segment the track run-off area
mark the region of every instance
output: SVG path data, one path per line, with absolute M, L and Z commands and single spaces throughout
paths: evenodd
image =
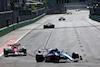
M 33 24 L 33 25 L 37 24 L 41 24 L 39 25 L 33 29 L 25 36 L 17 43 L 19 43 L 27 48 L 27 56 L 14 56 L 4 57 L 3 54 L 0 58 L 0 67 L 100 67 L 100 23 L 92 20 L 89 17 L 89 11 L 87 10 L 76 11 L 74 10 L 68 10 L 73 13 L 68 15 L 66 14 L 61 14 L 47 15 L 38 21 L 34 23 Z M 35 59 L 35 55 L 36 55 L 38 49 L 44 49 L 46 48 L 57 48 L 66 52 L 70 55 L 73 53 L 71 52 L 78 52 L 83 58 L 83 60 L 78 62 L 74 62 L 58 63 L 51 63 L 43 62 L 37 63 Z M 48 23 L 49 22 L 55 25 L 55 28 L 47 29 L 43 29 L 43 25 Z M 65 18 L 65 21 L 59 21 L 60 16 Z M 32 29 L 30 28 L 32 27 L 27 27 L 26 29 L 22 28 L 22 30 Z

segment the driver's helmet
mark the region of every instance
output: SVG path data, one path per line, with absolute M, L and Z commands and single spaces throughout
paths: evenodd
M 57 50 L 59 49 L 55 48 L 56 51 L 59 51 Z
M 54 49 L 52 50 L 56 52 L 59 50 L 56 48 Z
M 13 48 L 17 48 L 15 45 Z
M 41 50 L 38 50 L 38 53 L 41 53 Z

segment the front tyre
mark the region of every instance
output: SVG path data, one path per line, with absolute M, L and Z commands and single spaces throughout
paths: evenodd
M 8 57 L 8 50 L 4 49 L 4 56 L 7 57 Z
M 61 20 L 60 18 L 59 21 Z
M 45 24 L 44 26 L 44 30 L 46 28 Z
M 36 54 L 36 61 L 39 62 L 43 62 L 44 60 L 44 59 L 43 55 L 40 55 Z
M 52 28 L 55 28 L 54 24 L 53 26 L 52 24 Z
M 54 63 L 59 63 L 59 56 L 55 56 L 54 61 Z
M 77 52 L 73 52 L 72 55 L 73 60 L 74 58 L 74 62 L 78 62 L 79 60 L 79 54 Z
M 24 55 L 22 56 L 27 56 L 27 51 L 28 50 L 24 49 Z
M 75 53 L 74 51 L 72 54 L 72 58 L 74 59 L 79 58 L 79 54 Z

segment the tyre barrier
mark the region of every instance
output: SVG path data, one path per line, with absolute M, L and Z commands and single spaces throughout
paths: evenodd
M 37 21 L 46 15 L 45 13 L 33 19 L 28 21 L 24 21 L 20 23 L 16 23 L 11 25 L 8 27 L 2 28 L 0 31 L 0 37 L 12 31 L 22 27 L 35 22 Z
M 91 15 L 90 13 L 89 18 L 91 18 L 93 20 L 100 22 L 100 15 Z

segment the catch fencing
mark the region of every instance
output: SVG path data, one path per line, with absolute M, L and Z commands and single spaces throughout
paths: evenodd
M 15 23 L 21 23 L 19 22 L 31 19 L 35 19 L 34 18 L 39 16 L 43 14 L 44 12 L 45 14 L 45 8 L 43 8 L 36 10 L 32 11 L 26 10 L 26 14 L 25 12 L 24 14 L 25 11 L 23 10 L 16 11 L 12 11 L 0 12 L 0 29 L 5 27 L 9 27 L 9 25 L 11 25 Z M 21 13 L 20 14 L 20 12 L 21 12 Z M 29 14 L 29 12 L 30 12 L 30 13 Z

